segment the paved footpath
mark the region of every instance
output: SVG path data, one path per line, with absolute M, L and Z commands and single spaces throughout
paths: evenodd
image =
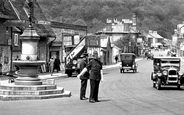
M 64 74 L 64 71 L 60 73 L 54 73 L 51 77 L 51 74 L 49 73 L 41 73 L 39 76 L 40 79 L 45 79 L 52 78 L 63 77 L 67 77 L 67 74 Z M 119 61 L 118 63 L 109 65 L 104 65 L 103 68 L 104 69 L 112 68 L 117 67 L 119 67 L 120 63 Z M 142 58 L 139 58 L 135 59 L 135 61 L 139 61 L 143 59 Z
M 64 71 L 60 71 L 62 72 L 56 73 L 57 72 L 53 73 L 53 74 L 51 77 L 51 73 L 41 73 L 39 74 L 39 78 L 45 80 L 43 79 L 48 79 L 62 77 L 68 77 L 67 74 L 64 73 Z M 103 65 L 103 69 L 114 68 L 115 67 L 119 67 L 120 63 L 119 61 L 118 63 L 109 65 Z M 4 77 L 2 76 L 4 75 L 0 76 L 0 81 L 6 80 L 7 78 L 8 77 Z M 138 61 L 142 60 L 142 58 L 138 58 L 134 61 Z

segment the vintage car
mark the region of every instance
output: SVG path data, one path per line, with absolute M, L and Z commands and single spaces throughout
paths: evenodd
M 175 52 L 171 52 L 171 57 L 176 57 L 176 53 Z
M 184 82 L 183 74 L 184 73 L 180 72 L 180 65 L 181 59 L 178 57 L 155 57 L 153 60 L 154 71 L 151 74 L 151 79 L 153 82 L 153 87 L 157 88 L 158 90 L 161 89 L 162 86 L 171 85 L 176 85 L 179 90 L 180 88 L 180 86 L 184 83 L 183 80 Z
M 137 72 L 137 63 L 135 61 L 136 55 L 133 53 L 121 53 L 120 56 L 120 61 L 121 61 L 120 65 L 119 69 L 120 67 L 120 73 L 124 72 L 123 73 L 125 72 L 126 69 L 126 71 L 133 70 L 133 72 Z
M 147 56 L 147 60 L 150 59 L 152 60 L 154 58 L 154 54 L 152 53 L 148 53 Z

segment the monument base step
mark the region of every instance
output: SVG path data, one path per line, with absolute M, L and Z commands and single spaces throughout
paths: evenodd
M 0 85 L 0 100 L 6 101 L 21 100 L 28 100 L 43 99 L 60 98 L 65 97 L 69 97 L 71 96 L 71 92 L 69 91 L 65 91 L 64 88 L 60 87 L 56 87 L 58 86 L 54 84 L 32 85 L 17 85 L 14 83 L 9 83 L 6 81 L 2 81 Z
M 7 101 L 23 100 L 31 100 L 44 99 L 59 98 L 66 97 L 70 97 L 71 96 L 71 92 L 69 91 L 65 91 L 61 94 L 57 94 L 45 95 L 0 95 L 0 100 Z
M 39 90 L 35 91 L 31 90 L 0 90 L 0 95 L 43 95 L 56 94 L 60 94 L 64 92 L 64 88 L 57 88 L 57 89 L 43 90 Z

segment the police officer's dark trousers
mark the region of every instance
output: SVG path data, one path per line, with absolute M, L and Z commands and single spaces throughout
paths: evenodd
M 91 87 L 90 92 L 90 100 L 94 100 L 97 101 L 98 99 L 99 86 L 100 80 L 96 80 L 90 79 L 90 89 Z
M 85 97 L 86 92 L 87 84 L 88 79 L 81 79 L 81 83 L 80 94 L 80 98 L 81 100 L 84 96 Z

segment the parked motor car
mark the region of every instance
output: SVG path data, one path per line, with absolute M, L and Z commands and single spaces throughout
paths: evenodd
M 180 72 L 180 67 L 181 59 L 176 57 L 155 57 L 153 60 L 153 67 L 154 69 L 152 73 L 151 74 L 151 79 L 153 82 L 153 87 L 157 88 L 159 90 L 163 87 L 161 86 L 172 85 L 176 85 L 179 90 L 180 86 L 184 84 L 184 77 L 182 72 Z
M 157 47 L 155 47 L 155 51 L 159 51 L 159 48 Z
M 152 53 L 148 53 L 147 56 L 147 60 L 150 59 L 152 60 L 154 56 L 154 54 Z
M 175 52 L 171 52 L 171 57 L 176 57 L 176 53 Z
M 133 70 L 133 72 L 137 72 L 137 68 L 138 64 L 135 62 L 136 56 L 134 53 L 121 53 L 120 56 L 120 61 L 121 61 L 119 69 L 120 69 L 120 73 L 124 72 L 123 73 L 125 72 L 126 69 L 126 71 Z

